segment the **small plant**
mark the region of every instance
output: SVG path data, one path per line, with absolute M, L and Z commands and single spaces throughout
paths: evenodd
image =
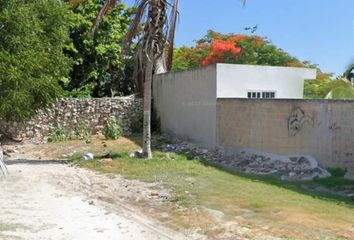
M 327 169 L 329 173 L 330 173 L 332 177 L 341 178 L 342 178 L 346 175 L 347 171 L 347 169 L 337 168 L 329 168 Z
M 55 128 L 50 131 L 48 139 L 48 142 L 61 142 L 69 140 L 69 134 L 67 129 L 62 127 L 57 127 L 59 128 Z
M 336 189 L 340 189 L 344 186 L 350 185 L 354 185 L 354 180 L 344 178 L 347 172 L 347 169 L 337 168 L 328 168 L 327 170 L 331 175 L 330 177 L 324 178 L 318 178 L 318 177 L 314 179 L 314 182 L 318 183 L 326 187 Z
M 84 140 L 85 140 L 86 143 L 90 143 L 91 141 L 91 129 L 89 125 L 84 123 L 80 123 L 76 125 L 74 129 L 75 137 L 75 139 Z
M 104 124 L 103 133 L 106 139 L 110 139 L 115 140 L 119 139 L 123 133 L 123 130 L 121 122 L 114 117 L 110 117 Z

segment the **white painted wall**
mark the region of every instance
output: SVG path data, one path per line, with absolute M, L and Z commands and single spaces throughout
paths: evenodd
M 154 75 L 153 90 L 154 104 L 161 121 L 161 130 L 166 133 L 171 133 L 178 136 L 209 147 L 217 146 L 217 98 L 246 98 L 248 90 L 270 91 L 275 89 L 277 98 L 303 98 L 303 91 L 304 79 L 314 79 L 316 76 L 316 71 L 311 69 L 279 67 L 271 67 L 240 65 L 219 64 L 188 71 Z
M 216 65 L 188 71 L 154 75 L 153 90 L 154 104 L 161 121 L 161 130 L 167 133 L 171 133 L 183 138 L 191 140 L 202 145 L 211 146 L 216 146 L 216 87 Z
M 276 98 L 292 99 L 290 98 L 299 99 L 303 98 L 304 84 L 304 80 L 309 79 L 316 79 L 316 70 L 307 68 L 279 67 L 263 66 L 245 65 L 223 64 L 217 64 L 217 98 L 247 98 L 247 91 L 276 91 Z

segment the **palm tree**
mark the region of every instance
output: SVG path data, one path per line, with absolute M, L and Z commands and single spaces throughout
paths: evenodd
M 354 68 L 354 63 L 353 63 L 349 65 L 343 75 L 343 77 L 350 81 L 353 80 L 350 78 L 354 77 L 352 75 Z
M 137 52 L 137 73 L 143 74 L 144 94 L 144 106 L 143 137 L 143 156 L 147 158 L 152 158 L 151 145 L 151 115 L 152 79 L 154 73 L 162 73 L 170 70 L 172 65 L 174 39 L 178 13 L 178 0 L 172 0 L 172 2 L 165 0 L 141 0 L 137 2 L 136 13 L 128 32 L 125 43 L 125 47 L 129 47 L 135 37 L 138 37 Z M 102 19 L 110 9 L 116 5 L 117 0 L 107 0 L 100 11 L 92 27 L 91 36 L 93 36 Z M 141 25 L 143 28 L 142 34 L 139 35 L 139 28 Z
M 139 33 L 139 26 L 144 26 L 137 45 L 137 73 L 141 75 L 139 86 L 143 85 L 144 99 L 143 144 L 143 155 L 147 158 L 152 158 L 151 145 L 151 102 L 152 82 L 153 74 L 166 72 L 170 71 L 172 67 L 174 40 L 178 14 L 178 0 L 137 0 L 136 7 L 136 13 L 126 38 L 125 47 L 131 46 L 133 40 Z M 91 36 L 93 36 L 102 19 L 112 7 L 116 6 L 117 0 L 106 0 L 95 21 L 92 28 Z M 240 0 L 245 4 L 247 0 Z

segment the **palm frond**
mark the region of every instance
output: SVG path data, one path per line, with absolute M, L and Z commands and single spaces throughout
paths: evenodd
M 172 69 L 174 44 L 175 35 L 177 23 L 178 15 L 179 15 L 178 10 L 178 6 L 179 0 L 174 0 L 171 17 L 171 24 L 168 38 L 168 42 L 167 61 L 167 71 L 169 71 Z
M 137 5 L 137 9 L 135 15 L 135 16 L 130 26 L 124 43 L 124 47 L 126 47 L 130 46 L 132 42 L 138 31 L 138 28 L 144 16 L 147 5 L 149 1 L 150 0 L 141 0 Z
M 93 37 L 95 33 L 97 28 L 102 21 L 103 17 L 107 14 L 108 11 L 116 5 L 117 1 L 118 0 L 107 0 L 104 4 L 97 16 L 93 24 L 93 26 L 90 33 L 90 36 Z
M 354 69 L 354 63 L 353 63 L 349 65 L 343 75 L 345 78 L 349 80 L 351 72 L 352 73 Z

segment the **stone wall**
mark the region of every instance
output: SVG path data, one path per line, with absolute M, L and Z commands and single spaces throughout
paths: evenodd
M 109 116 L 114 116 L 121 120 L 123 125 L 125 135 L 131 135 L 131 124 L 138 120 L 142 114 L 142 99 L 136 98 L 133 96 L 128 97 L 116 98 L 82 99 L 67 99 L 59 100 L 50 107 L 40 110 L 35 118 L 29 121 L 24 123 L 8 122 L 0 121 L 0 133 L 12 138 L 22 140 L 28 139 L 41 140 L 39 141 L 45 140 L 51 130 L 60 127 L 62 127 L 73 131 L 78 124 L 86 124 L 90 126 L 94 135 L 102 131 L 104 122 Z
M 217 112 L 218 145 L 224 147 L 232 149 L 241 149 L 245 148 L 259 151 L 285 155 L 304 154 L 312 156 L 316 158 L 322 166 L 329 167 L 338 167 L 347 168 L 350 174 L 354 175 L 354 101 L 336 100 L 263 100 L 238 99 L 218 99 Z

